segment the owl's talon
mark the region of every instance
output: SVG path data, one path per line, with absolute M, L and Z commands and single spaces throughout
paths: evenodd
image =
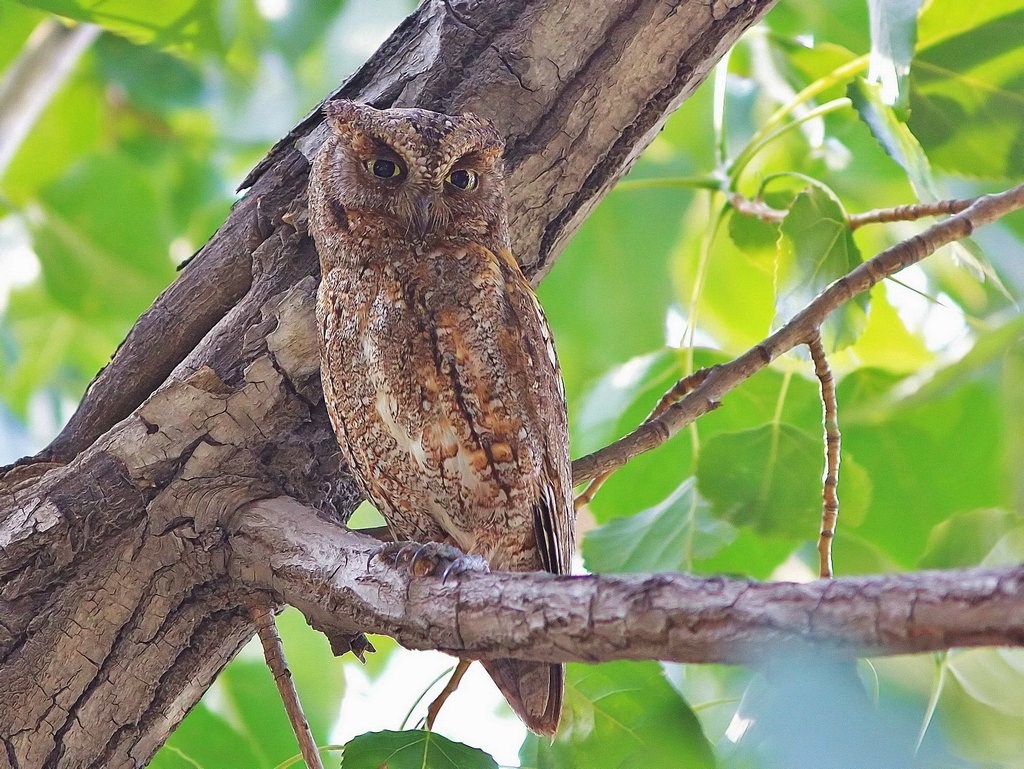
M 408 541 L 395 541 L 380 545 L 371 552 L 367 560 L 367 571 L 375 559 L 380 558 L 387 561 L 396 566 L 400 563 L 408 559 L 411 553 L 415 562 L 415 554 L 423 547 L 420 543 Z
M 417 567 L 421 558 L 428 557 L 430 556 L 428 544 L 423 544 L 416 548 L 409 563 L 409 570 L 413 575 L 417 575 Z
M 441 575 L 442 584 L 446 584 L 450 576 L 459 576 L 468 572 L 474 572 L 485 573 L 489 572 L 489 567 L 486 561 L 482 556 L 476 555 L 464 555 L 453 560 L 444 570 Z
M 440 576 L 444 584 L 449 578 L 469 572 L 488 572 L 488 565 L 485 559 L 478 555 L 467 555 L 454 546 L 445 543 L 431 542 L 421 543 L 404 541 L 388 543 L 377 548 L 370 554 L 367 564 L 367 569 L 375 558 L 383 558 L 395 565 L 408 561 L 408 572 L 415 577 L 432 576 Z

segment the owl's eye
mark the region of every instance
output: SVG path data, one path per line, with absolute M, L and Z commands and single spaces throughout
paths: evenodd
M 378 158 L 366 161 L 365 166 L 370 173 L 377 177 L 385 179 L 393 179 L 402 175 L 402 168 L 395 162 L 390 160 Z
M 457 169 L 450 172 L 445 179 L 447 183 L 461 190 L 468 191 L 474 189 L 478 183 L 478 175 L 474 171 L 467 169 Z

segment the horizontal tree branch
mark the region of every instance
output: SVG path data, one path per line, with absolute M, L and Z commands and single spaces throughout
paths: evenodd
M 614 470 L 636 456 L 660 445 L 704 414 L 718 406 L 725 395 L 780 356 L 811 339 L 829 315 L 856 295 L 864 293 L 882 280 L 927 257 L 943 246 L 969 236 L 976 229 L 1024 207 L 1024 183 L 1001 193 L 980 197 L 964 210 L 867 260 L 833 283 L 773 334 L 730 362 L 711 368 L 704 379 L 684 397 L 664 410 L 659 416 L 644 423 L 634 431 L 608 446 L 573 462 L 573 482 L 578 485 Z
M 808 644 L 839 658 L 923 652 L 984 645 L 1024 646 L 1024 566 L 833 579 L 801 584 L 668 574 L 558 577 L 545 574 L 468 574 L 449 580 L 410 577 L 407 569 L 372 557 L 380 542 L 317 518 L 289 497 L 258 501 L 243 509 L 230 525 L 228 573 L 254 588 L 265 589 L 301 610 L 313 626 L 340 640 L 360 630 L 391 635 L 407 648 L 441 650 L 467 658 L 517 657 L 544 661 L 650 659 L 697 663 L 754 663 L 772 652 Z

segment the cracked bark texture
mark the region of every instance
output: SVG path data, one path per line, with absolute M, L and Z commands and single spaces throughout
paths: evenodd
M 301 227 L 308 162 L 324 135 L 318 110 L 280 141 L 243 184 L 250 189 L 226 222 L 137 323 L 104 371 L 93 381 L 77 413 L 50 447 L 0 474 L 0 767 L 142 767 L 251 633 L 248 605 L 283 598 L 271 580 L 248 578 L 316 543 L 279 540 L 280 554 L 253 550 L 240 528 L 257 500 L 287 496 L 311 524 L 321 515 L 326 537 L 345 535 L 341 526 L 359 500 L 339 461 L 322 403 L 311 304 L 317 278 L 317 259 Z M 774 0 L 709 0 L 705 2 L 508 0 L 504 2 L 428 0 L 335 95 L 383 106 L 400 104 L 452 112 L 471 110 L 493 119 L 506 134 L 515 251 L 534 282 L 542 277 L 581 221 L 655 135 L 668 113 L 690 94 L 739 34 L 768 10 Z
M 664 660 L 700 663 L 764 663 L 774 655 L 807 652 L 839 658 L 931 651 L 956 647 L 1024 644 L 1024 566 L 820 580 L 807 584 L 761 583 L 741 579 L 703 578 L 677 573 L 644 575 L 558 576 L 543 574 L 469 574 L 445 583 L 439 578 L 411 578 L 406 570 L 391 568 L 370 557 L 379 543 L 353 531 L 333 536 L 331 524 L 317 519 L 291 498 L 255 501 L 231 523 L 232 558 L 227 570 L 241 582 L 273 591 L 298 609 L 330 638 L 344 639 L 357 630 L 388 634 L 408 648 L 438 649 L 469 658 L 517 657 L 546 661 Z

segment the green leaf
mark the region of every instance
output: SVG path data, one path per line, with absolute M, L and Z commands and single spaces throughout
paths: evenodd
M 768 222 L 756 216 L 744 214 L 734 209 L 728 212 L 727 217 L 728 232 L 733 243 L 758 267 L 770 274 L 775 270 L 777 244 L 779 236 L 779 223 Z M 782 210 L 788 207 L 792 202 L 792 196 L 786 194 L 778 195 L 769 193 L 763 196 L 765 203 L 770 206 Z
M 867 3 L 860 1 L 842 0 L 823 4 L 801 3 L 790 4 L 782 3 L 775 7 L 765 18 L 765 24 L 777 34 L 792 38 L 806 37 L 808 30 L 814 30 L 813 45 L 818 46 L 820 41 L 843 46 L 852 51 L 865 51 L 869 45 L 869 17 Z
M 555 333 L 555 340 L 571 403 L 584 385 L 615 365 L 663 345 L 665 315 L 672 298 L 672 286 L 666 279 L 667 264 L 680 229 L 679 211 L 693 195 L 689 190 L 642 189 L 614 193 L 605 198 L 576 234 L 538 291 Z M 593 345 L 595 337 L 604 340 L 601 345 Z
M 855 575 L 891 573 L 900 570 L 899 564 L 881 547 L 859 535 L 846 518 L 841 504 L 836 536 L 832 546 L 834 570 L 837 576 L 851 576 Z M 817 567 L 817 557 L 816 542 L 806 541 L 800 553 L 805 556 L 805 563 Z M 860 472 L 865 472 L 859 467 Z
M 702 447 L 697 469 L 698 487 L 702 496 L 708 499 L 717 515 L 738 526 L 748 526 L 763 534 L 806 538 L 817 529 L 821 511 L 821 476 L 824 459 L 821 436 L 812 436 L 789 424 L 769 424 L 743 431 L 716 435 Z M 841 517 L 849 525 L 858 525 L 864 516 L 871 493 L 869 476 L 853 460 L 853 456 L 844 449 L 840 478 Z
M 817 185 L 800 192 L 781 225 L 776 273 L 776 325 L 780 325 L 805 306 L 827 286 L 861 263 L 861 257 L 848 226 L 842 205 L 832 193 Z M 844 347 L 856 341 L 864 327 L 869 300 L 867 295 L 861 294 L 829 316 L 822 329 L 825 346 L 834 349 Z
M 595 665 L 571 664 L 567 666 L 566 696 L 561 728 L 552 743 L 529 735 L 520 754 L 523 765 L 537 769 L 565 769 L 570 766 L 591 769 L 697 769 L 716 765 L 712 750 L 693 711 L 666 680 L 659 665 L 653 662 L 614 662 Z
M 103 105 L 106 98 L 103 85 L 93 77 L 81 74 L 70 78 L 39 117 L 14 156 L 2 180 L 3 195 L 8 197 L 22 209 L 38 195 L 39 190 L 58 181 L 74 163 L 95 149 L 102 140 L 106 125 Z M 89 58 L 86 54 L 79 70 L 88 69 Z M 4 12 L 12 4 L 0 5 L 0 13 Z
M 932 202 L 938 198 L 929 161 L 922 147 L 907 125 L 898 118 L 894 109 L 884 103 L 880 95 L 881 87 L 858 78 L 849 84 L 848 93 L 859 115 L 882 147 L 905 171 L 919 199 Z M 957 262 L 968 268 L 975 280 L 988 279 L 1008 297 L 1007 290 L 981 250 L 972 239 L 966 238 L 950 245 L 951 251 Z
M 770 35 L 774 60 L 778 61 L 778 68 L 783 73 L 795 92 L 801 90 L 811 83 L 832 76 L 836 70 L 848 64 L 858 56 L 851 50 L 824 39 L 807 40 L 803 35 L 793 38 Z M 842 96 L 846 81 L 841 79 L 818 95 L 817 102 L 823 103 Z M 763 77 L 763 73 L 756 66 L 749 75 L 756 78 Z M 765 88 L 771 88 L 772 84 L 765 82 Z
M 1024 711 L 1024 649 L 973 649 L 953 652 L 948 664 L 949 670 L 966 692 L 977 701 L 1008 715 L 1019 717 Z
M 35 249 L 41 263 L 44 283 L 51 296 L 68 311 L 86 318 L 113 318 L 130 325 L 175 274 L 167 251 L 171 235 L 162 216 L 162 206 L 153 182 L 143 169 L 118 154 L 92 156 L 78 164 L 67 176 L 43 190 L 40 197 L 40 215 L 31 221 Z
M 917 14 L 922 0 L 869 0 L 869 12 L 871 32 L 871 50 L 870 79 L 880 84 L 886 95 L 885 103 L 894 106 L 901 111 L 905 111 L 908 103 L 906 81 L 915 44 L 917 28 Z
M 933 528 L 955 514 L 988 509 L 1013 510 L 1013 481 L 1019 471 L 1000 458 L 1008 436 L 1023 430 L 1020 418 L 1010 419 L 1002 407 L 1001 395 L 1007 363 L 1024 327 L 1024 319 L 1018 316 L 997 330 L 979 335 L 973 349 L 963 359 L 932 374 L 920 373 L 911 394 L 900 379 L 879 371 L 860 370 L 847 375 L 837 386 L 845 461 L 848 451 L 869 473 L 873 489 L 871 506 L 858 533 L 882 549 L 905 568 L 916 566 L 929 547 Z
M 1009 345 L 1003 361 L 1003 369 L 1000 385 L 1001 404 L 1005 415 L 1006 423 L 1012 427 L 1007 432 L 1004 459 L 1011 482 L 1009 502 L 1011 510 L 1024 511 L 1024 473 L 1018 472 L 1019 468 L 1024 467 L 1024 388 L 1020 387 L 1024 379 L 1024 338 L 1020 337 Z
M 955 514 L 932 528 L 926 548 L 918 566 L 923 569 L 968 567 L 976 565 L 993 550 L 1000 538 L 1012 530 L 1021 526 L 1022 519 L 1019 514 L 997 509 L 984 509 Z
M 597 449 L 635 428 L 650 412 L 661 396 L 682 374 L 685 364 L 683 351 L 664 347 L 659 352 L 637 357 L 611 369 L 600 378 L 580 401 L 577 418 L 570 420 L 574 454 L 578 456 Z M 598 521 L 631 514 L 647 505 L 654 505 L 671 493 L 688 472 L 690 446 L 684 439 L 671 441 L 657 451 L 640 456 L 616 473 L 602 489 L 589 508 Z
M 639 456 L 622 468 L 606 483 L 588 509 L 600 523 L 629 516 L 647 507 L 656 507 L 674 493 L 687 476 L 694 474 L 693 453 L 715 434 L 742 430 L 772 420 L 778 411 L 782 420 L 799 426 L 810 435 L 819 436 L 821 415 L 817 384 L 808 378 L 784 374 L 774 369 L 766 369 L 728 395 L 722 407 L 704 416 L 694 427 L 656 450 Z M 669 348 L 659 353 L 638 358 L 608 372 L 586 397 L 574 430 L 584 437 L 573 444 L 586 450 L 606 444 L 640 424 L 665 390 L 686 370 L 686 352 Z M 807 535 L 802 531 L 799 540 L 767 546 L 762 539 L 747 537 L 742 531 L 736 541 L 712 556 L 700 548 L 693 550 L 694 567 L 765 576 Z M 725 361 L 723 354 L 698 348 L 693 351 L 693 368 L 703 368 Z M 703 535 L 699 529 L 695 534 L 699 540 Z
M 1021 31 L 1024 27 L 1024 11 L 1019 0 L 988 0 L 984 3 L 964 3 L 959 0 L 932 0 L 921 13 L 918 48 L 911 70 L 911 112 L 909 124 L 934 164 L 949 171 L 969 176 L 1000 179 L 1018 177 L 1024 172 L 1024 149 L 1020 127 L 1024 122 L 1024 57 L 1020 57 Z
M 761 269 L 750 269 L 751 259 L 723 232 L 717 230 L 718 212 L 703 204 L 692 206 L 686 213 L 684 232 L 677 245 L 673 257 L 673 274 L 677 303 L 681 308 L 685 322 L 708 334 L 722 351 L 739 352 L 760 341 L 770 330 L 774 309 L 774 295 L 771 284 Z M 768 150 L 783 153 L 788 149 L 784 142 L 774 142 Z M 710 248 L 705 247 L 708 229 L 716 227 Z M 712 203 L 725 203 L 716 196 Z
M 35 392 L 47 391 L 76 402 L 95 373 L 109 358 L 111 352 L 126 330 L 125 323 L 102 318 L 83 318 L 56 304 L 38 282 L 12 294 L 3 322 L 0 347 L 0 394 L 16 414 L 25 418 L 28 402 Z
M 169 113 L 178 107 L 198 105 L 203 95 L 203 84 L 198 65 L 153 47 L 134 45 L 119 37 L 106 35 L 97 40 L 94 48 L 98 73 L 110 86 L 121 89 L 125 98 L 136 107 L 159 113 Z
M 880 283 L 871 290 L 871 308 L 864 331 L 855 344 L 843 351 L 852 356 L 861 368 L 882 368 L 890 371 L 909 374 L 919 371 L 934 362 L 935 354 L 930 352 L 919 335 L 910 332 L 887 297 L 886 285 Z
M 657 505 L 628 517 L 616 519 L 587 533 L 583 542 L 583 552 L 586 568 L 591 572 L 651 572 L 692 570 L 694 558 L 710 558 L 736 537 L 732 526 L 711 517 L 708 503 L 696 492 L 695 478 L 689 477 L 669 497 Z
M 1010 530 L 999 539 L 981 562 L 982 566 L 992 567 L 1011 566 L 1017 566 L 1024 558 L 1024 526 L 1020 526 Z
M 221 51 L 223 47 L 216 18 L 217 4 L 208 0 L 162 0 L 158 2 L 138 2 L 134 0 L 18 0 L 24 4 L 78 21 L 97 24 L 136 43 L 165 47 L 183 47 Z
M 906 124 L 898 117 L 894 108 L 883 101 L 880 85 L 858 78 L 849 83 L 847 93 L 861 119 L 868 127 L 872 134 L 888 155 L 905 170 L 919 198 L 923 200 L 934 200 L 938 198 L 928 159 L 916 138 Z
M 360 735 L 345 745 L 340 769 L 497 769 L 498 765 L 492 757 L 480 750 L 450 740 L 434 732 L 424 731 L 384 731 Z
M 36 10 L 13 3 L 5 3 L 0 6 L 0 72 L 4 71 L 8 66 L 20 53 L 23 45 L 37 25 L 47 17 Z
M 153 769 L 253 769 L 266 766 L 256 754 L 254 742 L 250 736 L 235 728 L 231 721 L 213 711 L 202 701 L 188 715 L 174 732 L 149 765 Z M 267 702 L 280 702 L 275 699 Z
M 958 766 L 944 750 L 938 733 L 915 753 L 914 738 L 919 726 L 921 709 L 918 704 L 897 693 L 873 703 L 853 663 L 829 659 L 827 655 L 797 648 L 765 649 L 762 665 L 767 673 L 752 680 L 734 718 L 731 739 L 733 766 L 772 769 L 817 766 L 816 759 L 807 760 L 807 756 L 828 756 L 821 766 L 866 769 L 888 767 L 943 767 Z

